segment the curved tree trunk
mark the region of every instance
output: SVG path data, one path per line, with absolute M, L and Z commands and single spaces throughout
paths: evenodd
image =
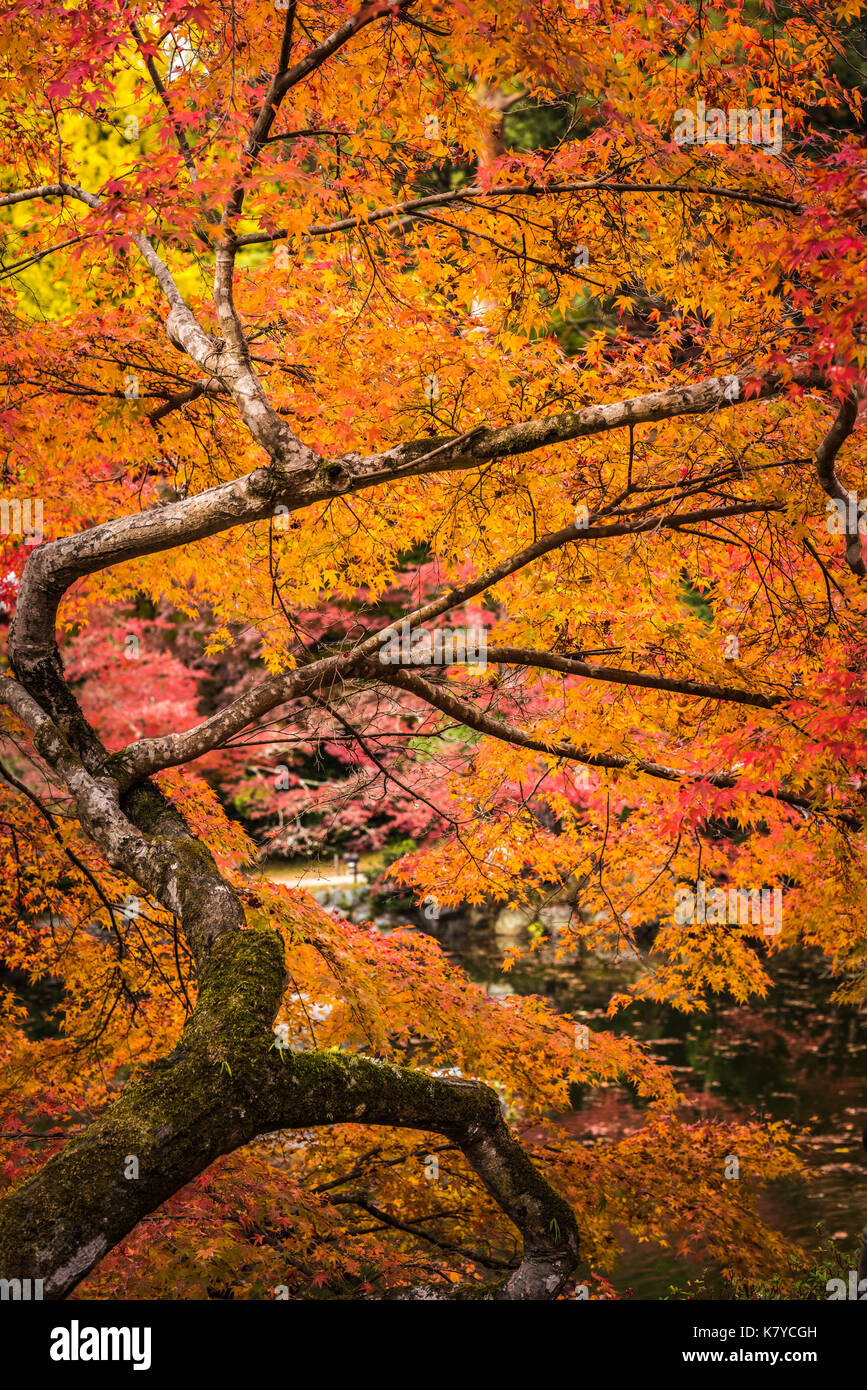
M 0 697 L 32 725 L 39 750 L 74 793 L 83 821 L 108 858 L 178 916 L 196 964 L 199 998 L 174 1051 L 127 1082 L 118 1100 L 33 1176 L 0 1201 L 0 1270 L 5 1278 L 41 1278 L 48 1298 L 62 1298 L 142 1219 L 222 1155 L 269 1131 L 347 1122 L 410 1128 L 439 1133 L 458 1145 L 487 1188 L 524 1237 L 524 1260 L 505 1284 L 496 1285 L 489 1296 L 507 1299 L 555 1298 L 577 1263 L 578 1237 L 574 1214 L 539 1173 L 502 1119 L 497 1093 L 481 1083 L 434 1076 L 361 1057 L 319 1052 L 289 1053 L 275 1049 L 272 1026 L 285 986 L 283 944 L 275 931 L 245 929 L 242 904 L 218 871 L 206 846 L 192 838 L 184 821 L 152 784 L 142 784 L 121 801 L 117 786 L 97 770 L 106 756 L 64 687 L 43 682 L 41 698 L 64 712 L 69 739 L 17 682 L 0 681 Z M 138 1159 L 138 1179 L 124 1176 L 130 1156 Z M 407 1297 L 440 1297 L 433 1289 L 418 1289 Z
M 797 354 L 744 391 L 738 376 L 713 377 L 617 401 L 610 400 L 454 436 L 405 440 L 366 456 L 353 451 L 328 459 L 304 443 L 266 394 L 232 295 L 237 250 L 290 237 L 289 227 L 237 235 L 246 190 L 285 96 L 366 28 L 410 9 L 410 0 L 363 6 L 296 62 L 292 58 L 295 5 L 288 6 L 275 69 L 255 112 L 222 214 L 205 212 L 215 231 L 214 306 L 219 337 L 205 330 L 150 240 L 139 232 L 130 238 L 168 305 L 167 338 L 200 374 L 189 388 L 196 394 L 214 391 L 228 399 L 263 458 L 253 471 L 181 500 L 110 520 L 33 549 L 22 577 L 8 651 L 16 679 L 0 678 L 0 700 L 29 726 L 41 757 L 70 791 L 82 825 L 108 861 L 178 918 L 196 967 L 199 999 L 171 1055 L 135 1076 L 105 1113 L 0 1203 L 0 1276 L 42 1279 L 49 1297 L 63 1297 L 144 1217 L 223 1154 L 270 1130 L 344 1122 L 410 1127 L 442 1134 L 457 1144 L 525 1241 L 521 1267 L 487 1296 L 514 1299 L 553 1299 L 577 1264 L 578 1235 L 573 1213 L 538 1172 L 503 1121 L 495 1092 L 483 1085 L 331 1053 L 287 1053 L 274 1050 L 271 1028 L 284 988 L 283 946 L 274 932 L 246 929 L 242 905 L 209 854 L 146 776 L 197 757 L 295 696 L 354 677 L 414 690 L 431 708 L 445 709 L 466 726 L 515 746 L 551 753 L 549 744 L 481 714 L 473 705 L 409 672 L 364 668 L 385 633 L 372 633 L 350 649 L 262 682 L 192 730 L 145 738 L 109 757 L 65 682 L 55 637 L 58 606 L 72 582 L 109 566 L 169 550 L 241 526 L 412 477 L 457 472 L 639 424 L 728 411 L 784 393 L 790 383 L 826 388 L 835 382 Z M 664 480 L 638 503 L 632 493 L 631 483 L 618 500 L 580 522 L 537 536 L 475 578 L 404 615 L 412 627 L 446 613 L 542 557 L 567 547 L 783 510 L 776 496 L 728 499 L 707 482 L 707 505 L 687 511 Z M 684 195 L 681 183 L 622 181 L 605 174 L 588 179 L 474 184 L 345 217 L 322 229 L 328 235 L 453 205 L 603 192 Z M 569 674 L 769 707 L 776 695 L 589 665 L 554 655 L 555 668 Z M 698 774 L 562 743 L 555 756 L 594 767 L 623 768 L 673 784 L 700 780 Z M 832 499 L 846 498 L 834 462 L 858 412 L 845 405 L 815 455 L 817 480 Z M 1 194 L 0 207 L 58 197 L 105 209 L 102 198 L 62 178 Z M 708 185 L 703 195 L 793 212 L 800 210 L 787 196 Z M 552 654 L 500 647 L 499 659 L 552 668 Z M 778 786 L 759 792 L 807 811 L 822 805 Z M 845 556 L 854 573 L 864 575 L 859 537 L 849 526 Z M 483 92 L 499 124 L 513 96 Z M 735 786 L 737 778 L 705 770 L 701 778 L 719 787 Z M 175 126 L 185 164 L 194 167 L 184 133 Z M 831 808 L 828 814 L 850 828 L 859 819 Z M 130 1155 L 138 1159 L 139 1179 L 123 1176 Z M 193 397 L 181 390 L 171 408 Z M 408 1296 L 439 1297 L 428 1289 Z
M 278 935 L 263 930 L 222 933 L 211 949 L 199 999 L 172 1054 L 130 1080 L 117 1101 L 32 1177 L 0 1202 L 0 1265 L 5 1277 L 42 1278 L 47 1298 L 62 1298 L 143 1218 L 218 1158 L 267 1131 L 347 1122 L 413 1128 L 442 1134 L 460 1147 L 486 1187 L 524 1237 L 524 1261 L 495 1296 L 517 1300 L 556 1297 L 577 1261 L 577 1232 L 572 1211 L 542 1178 L 503 1121 L 496 1092 L 480 1083 L 442 1078 L 356 1056 L 314 1052 L 288 1053 L 274 1048 L 271 1027 L 284 987 L 283 948 Z M 138 1160 L 138 1180 L 124 1177 L 130 1155 Z

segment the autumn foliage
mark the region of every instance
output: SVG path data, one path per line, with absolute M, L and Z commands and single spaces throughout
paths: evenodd
M 269 1065 L 289 1067 L 296 1051 L 334 1051 L 487 1082 L 539 1170 L 576 1213 L 581 1243 L 576 1281 L 603 1298 L 624 1231 L 756 1280 L 792 1255 L 757 1212 L 759 1188 L 800 1171 L 795 1137 L 778 1124 L 684 1119 L 674 1077 L 619 1028 L 636 998 L 701 1012 L 713 995 L 761 1008 L 774 952 L 814 947 L 828 958 L 836 1000 L 865 999 L 867 915 L 863 870 L 867 725 L 864 566 L 858 522 L 863 470 L 865 160 L 858 3 L 682 3 L 414 0 L 47 3 L 5 0 L 0 21 L 2 496 L 42 501 L 41 535 L 3 534 L 4 674 L 31 696 L 120 805 L 149 774 L 242 903 L 248 931 L 280 933 L 288 972 Z M 197 1001 L 196 957 L 178 910 L 103 841 L 64 763 L 12 694 L 4 697 L 0 762 L 0 1173 L 10 1194 L 176 1046 Z M 78 1297 L 356 1297 L 503 1278 L 522 1258 L 516 1229 L 453 1141 L 414 1128 L 354 1123 L 273 1132 L 226 1153 L 139 1222 L 78 1284 Z M 573 916 L 553 950 L 637 953 L 642 967 L 588 1037 L 539 997 L 491 998 L 422 931 L 356 925 L 260 873 L 261 854 L 377 848 L 411 836 L 416 846 L 388 870 L 395 890 L 448 907 L 569 900 Z M 30 660 L 26 577 L 67 536 L 57 637 L 66 682 L 102 751 Z M 416 626 L 484 629 L 487 664 L 395 668 L 376 662 L 379 635 L 408 615 Z M 619 1142 L 586 1146 L 568 1137 L 569 1090 L 621 1084 L 641 1098 L 641 1123 Z M 782 931 L 751 919 L 676 920 L 677 887 L 782 891 Z M 676 112 L 780 112 L 784 143 L 676 141 Z M 171 741 L 282 681 L 279 692 L 194 746 Z M 143 540 L 104 526 L 137 515 Z M 723 1176 L 736 1153 L 744 1181 Z

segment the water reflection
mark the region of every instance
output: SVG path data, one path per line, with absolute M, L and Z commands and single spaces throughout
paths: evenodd
M 854 1252 L 867 1215 L 867 1156 L 860 1140 L 867 1120 L 867 1030 L 857 1009 L 830 1005 L 834 982 L 824 960 L 816 953 L 782 953 L 771 962 L 772 990 L 752 1008 L 738 1007 L 725 1000 L 712 1001 L 706 1015 L 685 1015 L 665 1005 L 643 1001 L 617 1017 L 615 1028 L 644 1042 L 673 1069 L 686 1101 L 684 1118 L 787 1119 L 808 1131 L 800 1148 L 813 1177 L 808 1183 L 776 1183 L 759 1201 L 766 1220 L 812 1250 L 823 1235 Z M 510 992 L 541 995 L 557 1009 L 592 1027 L 612 1028 L 605 1015 L 608 1002 L 637 964 L 581 952 L 559 963 L 548 944 L 521 959 L 506 976 L 501 969 L 505 946 L 527 938 L 522 923 L 483 913 L 451 914 L 433 922 L 402 909 L 399 921 L 410 920 L 437 937 L 448 955 L 498 998 Z M 561 1123 L 576 1140 L 611 1141 L 640 1127 L 646 1105 L 622 1086 L 572 1089 L 573 1111 Z M 619 1292 L 645 1298 L 664 1298 L 672 1284 L 681 1285 L 699 1269 L 669 1252 L 631 1241 L 611 1280 Z M 315 892 L 320 901 L 357 919 L 375 916 L 361 886 L 347 897 L 342 887 Z M 376 924 L 385 932 L 398 922 L 380 912 Z
M 854 1250 L 867 1214 L 867 1156 L 860 1140 L 867 1118 L 867 1030 L 856 1009 L 829 1005 L 834 983 L 820 955 L 783 953 L 772 964 L 773 989 L 752 1009 L 712 1000 L 707 1015 L 685 1015 L 665 1005 L 644 1001 L 618 1016 L 616 1028 L 644 1042 L 673 1069 L 686 1099 L 686 1120 L 715 1115 L 732 1119 L 764 1118 L 789 1120 L 808 1131 L 800 1149 L 815 1177 L 807 1183 L 777 1183 L 760 1198 L 764 1217 L 792 1238 L 814 1249 L 823 1234 Z M 440 937 L 445 950 L 478 982 L 497 992 L 505 979 L 517 993 L 542 995 L 558 1010 L 598 1028 L 613 1026 L 604 1015 L 611 995 L 621 989 L 627 964 L 588 955 L 557 964 L 545 950 L 518 963 L 506 978 L 501 973 L 502 945 L 491 930 L 450 922 Z M 571 1096 L 577 1112 L 564 1125 L 576 1139 L 613 1140 L 641 1125 L 643 1104 L 622 1087 L 610 1085 Z M 630 1241 L 612 1281 L 621 1293 L 630 1287 L 636 1297 L 658 1298 L 697 1270 L 672 1254 Z

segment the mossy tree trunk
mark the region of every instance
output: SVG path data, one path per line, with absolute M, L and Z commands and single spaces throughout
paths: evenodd
M 108 859 L 178 916 L 195 963 L 199 988 L 198 1000 L 172 1053 L 131 1078 L 113 1104 L 39 1171 L 0 1201 L 0 1273 L 7 1278 L 43 1279 L 47 1298 L 64 1298 L 139 1221 L 223 1155 L 269 1131 L 348 1122 L 419 1129 L 444 1136 L 456 1144 L 524 1238 L 524 1260 L 507 1281 L 491 1287 L 491 1298 L 546 1299 L 555 1297 L 577 1264 L 578 1236 L 573 1212 L 540 1174 L 502 1119 L 497 1093 L 481 1083 L 434 1076 L 370 1059 L 330 1052 L 289 1053 L 275 1049 L 272 1026 L 285 986 L 284 947 L 277 932 L 246 928 L 242 904 L 217 869 L 210 853 L 153 784 L 144 782 L 125 795 L 105 772 L 106 753 L 69 695 L 54 661 L 34 684 L 39 698 L 7 678 L 0 695 L 32 727 L 39 751 L 74 794 L 82 820 Z M 419 1288 L 405 1297 L 438 1298 L 433 1289 Z M 137 1179 L 127 1178 L 130 1157 L 137 1159 Z

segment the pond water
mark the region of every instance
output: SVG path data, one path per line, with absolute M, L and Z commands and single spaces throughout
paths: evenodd
M 857 1252 L 867 1215 L 867 1158 L 861 1137 L 867 1123 L 867 1027 L 857 1010 L 828 1004 L 835 985 L 821 957 L 781 953 L 772 965 L 773 989 L 753 1010 L 722 1001 L 712 1003 L 707 1014 L 687 1016 L 667 1006 L 643 1002 L 618 1015 L 615 1028 L 643 1041 L 670 1067 L 685 1098 L 684 1119 L 706 1117 L 788 1119 L 806 1132 L 799 1148 L 811 1173 L 807 1182 L 773 1184 L 761 1197 L 762 1214 L 772 1225 L 811 1249 L 830 1238 L 843 1250 Z M 518 993 L 543 995 L 556 1008 L 593 1027 L 612 1028 L 605 1014 L 610 996 L 623 987 L 625 964 L 590 954 L 566 964 L 530 955 L 504 977 L 500 967 L 504 947 L 491 929 L 448 926 L 442 945 L 474 980 L 500 992 L 505 982 Z M 657 1247 L 630 1242 L 611 1279 L 618 1292 L 640 1298 L 661 1298 L 699 1273 L 701 1268 Z M 575 1139 L 614 1140 L 641 1125 L 644 1111 L 625 1088 L 614 1086 L 590 1090 L 566 1125 Z M 706 1285 L 711 1292 L 716 1284 L 711 1272 Z
M 772 991 L 752 1009 L 719 1000 L 703 1015 L 684 1015 L 669 1007 L 645 1002 L 620 1013 L 614 1027 L 645 1042 L 673 1071 L 686 1100 L 684 1118 L 787 1119 L 806 1132 L 799 1146 L 811 1175 L 807 1182 L 773 1184 L 761 1197 L 762 1214 L 771 1224 L 811 1250 L 830 1240 L 857 1261 L 861 1230 L 867 1220 L 867 1155 L 860 1139 L 867 1123 L 867 1026 L 858 1010 L 829 1004 L 835 981 L 819 955 L 781 953 L 771 961 Z M 586 953 L 557 963 L 550 948 L 525 956 L 506 976 L 501 967 L 505 946 L 522 938 L 496 931 L 494 921 L 455 915 L 433 923 L 404 910 L 399 921 L 412 920 L 438 937 L 446 953 L 492 993 L 540 994 L 557 1009 L 592 1027 L 612 1028 L 605 1015 L 610 996 L 622 988 L 629 963 Z M 621 1296 L 658 1300 L 703 1271 L 660 1247 L 629 1242 L 610 1280 Z M 623 1087 L 607 1086 L 587 1091 L 563 1124 L 577 1140 L 611 1141 L 638 1128 L 643 1121 L 643 1106 Z M 335 881 L 331 888 L 305 883 L 320 901 L 358 919 L 373 918 L 382 931 L 398 923 L 370 909 L 362 883 L 350 890 Z M 270 876 L 291 881 L 296 875 L 274 864 Z M 709 1297 L 717 1286 L 712 1272 L 704 1274 Z

